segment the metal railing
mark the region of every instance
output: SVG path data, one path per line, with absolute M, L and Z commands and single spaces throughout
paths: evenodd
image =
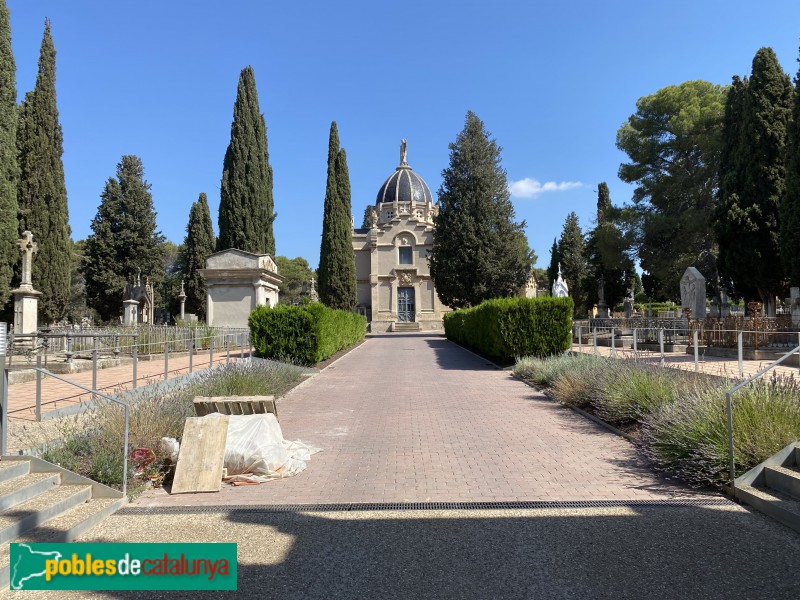
M 225 357 L 216 359 L 227 363 L 231 362 L 231 352 L 240 351 L 240 359 L 252 355 L 252 346 L 248 330 L 219 330 L 205 338 L 204 343 L 200 343 L 191 328 L 184 328 L 190 336 L 182 339 L 174 337 L 170 340 L 161 339 L 155 342 L 160 348 L 163 359 L 163 379 L 167 380 L 187 370 L 186 365 L 171 369 L 170 360 L 176 352 L 188 355 L 188 372 L 193 372 L 195 368 L 195 357 L 203 352 L 208 351 L 208 362 L 202 361 L 203 368 L 214 366 L 215 354 L 225 353 Z M 114 387 L 130 384 L 133 389 L 138 387 L 140 379 L 139 372 L 140 348 L 147 347 L 136 339 L 140 334 L 114 334 L 113 359 L 130 352 L 131 380 L 118 379 L 114 383 Z M 79 358 L 68 343 L 66 362 L 70 362 L 80 359 L 91 360 L 91 390 L 101 389 L 98 384 L 99 359 L 107 357 L 108 345 L 103 352 L 103 347 L 99 342 L 99 336 L 91 336 L 92 341 L 89 352 Z M 42 417 L 41 377 L 48 365 L 48 358 L 53 362 L 53 355 L 45 351 L 36 353 L 35 367 L 27 367 L 36 370 L 36 384 L 35 413 L 38 422 Z M 149 358 L 158 357 L 159 354 L 146 353 Z M 62 399 L 70 400 L 82 394 Z M 37 337 L 33 335 L 16 337 Z M 154 377 L 151 372 L 147 379 Z
M 664 348 L 670 344 L 685 345 L 687 349 L 692 348 L 695 371 L 700 371 L 701 355 L 701 346 L 704 361 L 706 350 L 718 347 L 702 345 L 702 334 L 699 328 L 693 328 L 689 330 L 681 330 L 662 327 L 631 328 L 616 326 L 601 326 L 578 323 L 573 326 L 573 340 L 578 342 L 579 351 L 583 351 L 583 331 L 592 336 L 593 354 L 598 354 L 598 345 L 610 346 L 610 356 L 617 357 L 624 341 L 629 341 L 631 350 L 630 357 L 639 361 L 645 356 L 653 356 L 642 351 L 642 344 L 657 345 L 657 355 L 661 366 L 665 365 L 668 352 Z M 744 363 L 746 359 L 745 351 L 762 351 L 781 347 L 777 341 L 773 344 L 763 344 L 765 336 L 773 335 L 780 340 L 780 344 L 785 347 L 787 340 L 792 340 L 795 344 L 800 343 L 800 332 L 770 332 L 739 330 L 729 331 L 725 330 L 725 334 L 735 340 L 738 377 L 743 378 L 745 374 Z M 762 338 L 761 347 L 748 346 L 746 342 L 757 337 Z M 760 358 L 747 358 L 747 360 L 760 360 Z M 725 355 L 713 355 L 724 359 Z M 680 356 L 685 353 L 681 349 Z
M 784 362 L 791 356 L 800 352 L 800 344 L 789 352 L 749 378 L 737 384 L 732 388 L 726 392 L 726 403 L 728 438 L 729 466 L 729 473 L 731 490 L 735 495 L 735 482 L 736 478 L 735 469 L 734 437 L 733 420 L 733 413 L 732 398 L 733 394 L 762 376 L 770 370 Z
M 122 488 L 123 496 L 127 493 L 129 437 L 129 404 L 119 399 L 65 378 L 40 367 L 36 367 L 37 379 L 37 393 L 40 401 L 39 388 L 42 374 L 54 378 L 90 393 L 97 397 L 105 399 L 123 407 L 124 413 L 123 467 Z M 5 365 L 5 356 L 0 350 L 0 412 L 0 455 L 5 455 L 7 451 L 8 435 L 8 371 Z M 6 323 L 0 323 L 0 341 L 4 341 Z M 39 401 L 37 405 L 37 419 L 41 421 L 41 406 Z
M 123 496 L 127 493 L 129 441 L 129 404 L 121 400 L 70 380 L 44 369 L 36 367 L 35 369 L 37 373 L 37 396 L 39 396 L 39 388 L 42 375 L 49 376 L 90 393 L 94 396 L 110 401 L 123 407 L 124 415 L 123 465 L 122 488 Z M 37 420 L 41 420 L 40 403 L 37 403 Z M 5 436 L 5 429 L 2 434 Z

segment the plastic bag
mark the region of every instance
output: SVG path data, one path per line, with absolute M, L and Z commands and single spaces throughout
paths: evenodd
M 228 430 L 226 440 L 224 463 L 228 473 L 228 481 L 264 482 L 274 479 L 292 476 L 302 472 L 313 454 L 321 451 L 321 449 L 301 442 L 284 440 L 280 426 L 274 414 L 268 413 L 249 415 L 228 415 Z

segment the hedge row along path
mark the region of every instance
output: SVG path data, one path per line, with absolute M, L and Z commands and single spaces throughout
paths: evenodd
M 256 486 L 233 488 L 226 485 L 221 493 L 171 496 L 164 490 L 150 491 L 138 500 L 139 505 L 231 505 L 317 503 L 561 500 L 627 500 L 696 497 L 699 493 L 654 475 L 628 442 L 555 402 L 498 368 L 438 335 L 371 335 L 363 344 L 278 400 L 280 420 L 285 439 L 298 439 L 323 448 L 301 475 Z

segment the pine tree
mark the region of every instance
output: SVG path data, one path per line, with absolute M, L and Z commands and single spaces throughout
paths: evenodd
M 16 143 L 17 120 L 15 64 L 11 44 L 10 15 L 5 0 L 0 0 L 0 309 L 9 301 L 14 268 L 18 261 L 18 250 L 15 245 L 18 234 L 18 213 L 17 190 L 19 174 Z
M 558 242 L 555 237 L 550 252 L 551 256 L 549 265 L 547 269 L 547 276 L 550 286 L 548 291 L 552 292 L 552 287 L 557 279 L 559 270 L 560 260 L 561 260 L 558 249 Z
M 198 200 L 191 206 L 184 244 L 183 256 L 181 261 L 183 273 L 185 279 L 186 307 L 187 312 L 195 313 L 201 318 L 205 318 L 206 310 L 206 290 L 204 278 L 198 273 L 198 269 L 204 269 L 206 260 L 210 254 L 214 252 L 216 244 L 210 212 L 205 193 L 200 193 Z
M 791 285 L 800 286 L 800 226 L 800 69 L 795 79 L 795 88 L 793 114 L 788 139 L 786 165 L 787 169 L 786 178 L 786 189 L 780 212 L 780 251 L 786 276 Z
M 260 111 L 253 69 L 249 65 L 240 74 L 236 100 L 234 106 L 230 143 L 227 149 L 224 160 L 218 223 L 219 227 L 218 250 L 235 248 L 253 253 L 275 255 L 275 242 L 273 230 L 273 223 L 277 215 L 274 211 L 273 188 L 273 175 L 269 160 L 266 123 Z
M 434 239 L 429 255 L 430 273 L 440 299 L 443 303 L 454 308 L 473 306 L 487 299 L 515 295 L 528 279 L 531 267 L 529 247 L 524 232 L 525 222 L 517 223 L 508 190 L 506 173 L 501 164 L 501 149 L 486 130 L 482 121 L 471 110 L 467 115 L 464 129 L 459 133 L 454 143 L 449 144 L 450 156 L 449 166 L 442 171 L 443 181 L 439 190 L 439 212 L 435 219 Z
M 143 284 L 147 278 L 155 289 L 164 280 L 164 237 L 156 228 L 156 217 L 150 191 L 151 185 L 145 181 L 142 162 L 137 156 L 125 155 L 117 166 L 116 177 L 109 178 L 102 194 L 98 211 L 91 224 L 92 234 L 87 238 L 85 270 L 87 299 L 103 320 L 112 320 L 122 312 L 122 296 L 128 281 L 140 272 Z
M 355 261 L 352 243 L 351 192 L 345 150 L 340 148 L 337 126 L 335 120 L 331 125 L 329 139 L 328 167 L 319 268 L 319 300 L 329 307 L 350 310 L 356 305 L 356 286 Z
M 34 90 L 27 94 L 20 111 L 17 139 L 20 174 L 18 193 L 20 216 L 20 231 L 31 230 L 39 251 L 33 261 L 32 280 L 34 288 L 43 293 L 38 303 L 40 315 L 45 321 L 59 320 L 66 315 L 70 299 L 70 279 L 71 245 L 66 188 L 62 161 L 63 137 L 58 115 L 55 81 L 56 53 L 50 31 L 50 23 L 46 20 L 39 61 L 39 69 Z
M 780 290 L 783 274 L 781 266 L 779 240 L 779 208 L 785 192 L 786 152 L 794 91 L 789 77 L 783 72 L 773 50 L 769 48 L 761 48 L 753 59 L 751 79 L 745 88 L 743 110 L 738 143 L 732 156 L 726 156 L 727 166 L 738 164 L 738 174 L 724 173 L 721 178 L 726 181 L 721 188 L 717 225 L 723 273 L 734 281 L 737 291 L 744 294 L 758 294 L 769 316 L 774 316 L 774 299 Z M 730 123 L 732 115 L 727 115 L 725 122 Z M 725 146 L 730 142 L 725 134 Z
M 573 299 L 575 306 L 575 314 L 585 313 L 586 302 L 584 289 L 587 269 L 584 244 L 584 239 L 576 212 L 571 212 L 566 218 L 558 244 L 558 252 L 561 260 L 562 276 L 568 286 L 570 295 Z

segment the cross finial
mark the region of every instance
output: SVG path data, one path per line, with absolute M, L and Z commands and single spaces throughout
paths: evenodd
M 22 234 L 22 238 L 17 241 L 18 247 L 22 254 L 22 262 L 21 287 L 30 287 L 32 284 L 31 274 L 32 266 L 32 255 L 38 252 L 38 245 L 33 240 L 33 233 L 27 230 Z

